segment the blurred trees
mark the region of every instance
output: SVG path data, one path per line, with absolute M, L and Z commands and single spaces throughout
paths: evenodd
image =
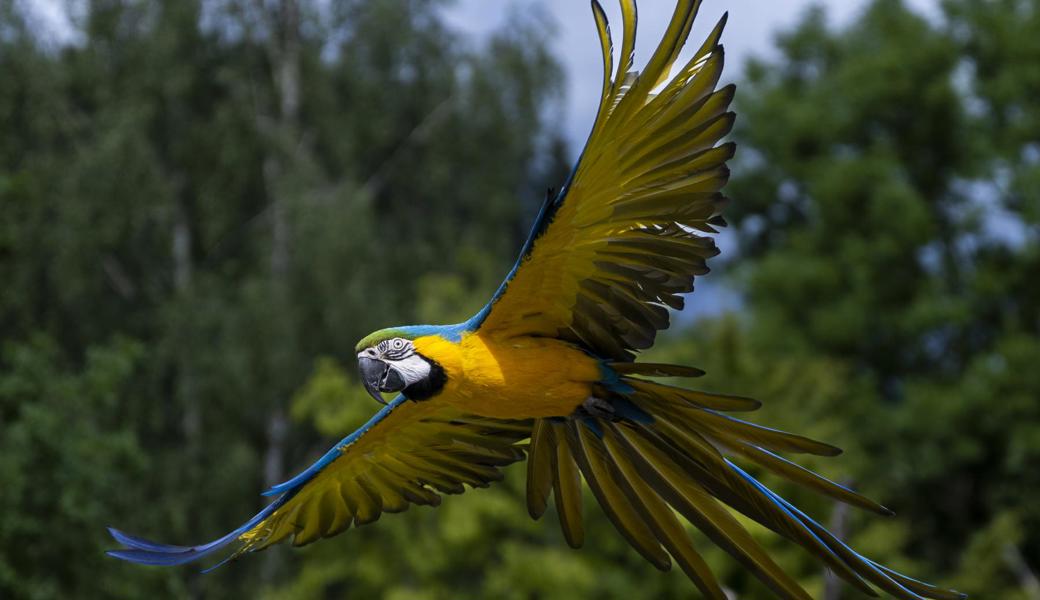
M 689 597 L 695 591 L 680 573 L 659 574 L 626 547 L 588 498 L 588 543 L 580 553 L 565 548 L 552 514 L 533 524 L 522 509 L 523 469 L 512 469 L 503 485 L 448 499 L 440 510 L 416 509 L 301 550 L 280 547 L 199 577 L 194 569 L 148 570 L 105 559 L 107 524 L 181 543 L 210 539 L 259 509 L 262 485 L 295 471 L 376 408 L 352 381 L 352 344 L 373 328 L 403 322 L 446 322 L 467 317 L 486 299 L 515 253 L 545 187 L 559 184 L 568 167 L 553 125 L 561 71 L 545 45 L 552 28 L 536 15 L 521 14 L 479 51 L 442 25 L 436 1 L 187 0 L 150 3 L 91 0 L 76 15 L 80 39 L 64 47 L 41 38 L 18 0 L 0 0 L 0 479 L 0 597 L 105 597 L 460 598 Z M 821 520 L 839 526 L 868 557 L 983 597 L 1035 599 L 1040 560 L 1040 474 L 1040 244 L 1040 44 L 1040 1 L 945 0 L 941 21 L 923 19 L 895 0 L 875 0 L 860 19 L 838 30 L 817 10 L 778 38 L 778 57 L 750 64 L 738 96 L 738 155 L 729 196 L 741 252 L 726 270 L 745 300 L 739 312 L 667 333 L 652 357 L 696 364 L 710 371 L 701 386 L 755 396 L 767 403 L 753 419 L 839 443 L 848 455 L 806 464 L 866 492 L 900 513 L 894 520 L 834 511 L 831 502 L 765 478 Z M 789 544 L 756 530 L 771 552 L 815 594 L 822 595 L 827 579 L 819 566 Z M 723 553 L 697 541 L 727 586 L 740 598 L 768 598 L 767 592 Z M 855 597 L 845 587 L 826 598 Z
M 29 25 L 22 2 L 0 1 L 0 214 L 0 329 L 4 343 L 0 397 L 4 483 L 0 504 L 8 516 L 0 530 L 0 596 L 144 597 L 148 594 L 242 596 L 293 574 L 292 553 L 200 579 L 192 569 L 163 572 L 105 561 L 106 524 L 185 541 L 199 541 L 246 517 L 263 504 L 256 492 L 329 444 L 306 424 L 290 425 L 289 402 L 322 355 L 351 363 L 355 341 L 372 329 L 404 321 L 463 316 L 480 306 L 470 288 L 492 288 L 522 240 L 523 221 L 539 204 L 549 172 L 558 171 L 547 120 L 558 97 L 559 69 L 544 48 L 545 22 L 522 14 L 481 53 L 440 24 L 437 3 L 198 0 L 154 3 L 96 0 L 76 12 L 83 39 L 67 47 L 48 43 Z M 351 407 L 372 412 L 371 401 L 355 399 Z
M 930 22 L 894 0 L 876 0 L 857 22 L 839 33 L 827 27 L 823 11 L 811 11 L 799 27 L 779 37 L 780 61 L 751 63 L 737 101 L 743 150 L 731 194 L 743 253 L 738 269 L 753 318 L 752 333 L 775 351 L 841 359 L 867 390 L 849 393 L 833 405 L 846 420 L 840 437 L 862 447 L 848 472 L 899 514 L 900 545 L 927 565 L 957 575 L 946 580 L 982 597 L 1029 598 L 1031 571 L 1040 567 L 1040 512 L 1033 497 L 1040 489 L 1038 472 L 1026 466 L 1040 460 L 1040 386 L 1031 365 L 1040 357 L 1040 273 L 1037 212 L 1040 208 L 1040 116 L 1034 101 L 1040 82 L 1034 68 L 1040 56 L 1034 33 L 1040 22 L 1040 2 L 946 0 L 943 23 Z

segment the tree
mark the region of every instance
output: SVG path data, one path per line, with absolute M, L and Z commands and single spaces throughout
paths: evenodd
M 896 543 L 948 574 L 967 592 L 1024 598 L 1032 566 L 1040 563 L 1036 537 L 1028 533 L 1006 539 L 1003 551 L 995 541 L 1013 519 L 1025 532 L 1038 531 L 1030 490 L 1040 489 L 1034 471 L 1024 467 L 1037 453 L 1038 387 L 1024 365 L 1035 359 L 1040 328 L 1036 307 L 1037 250 L 1035 164 L 1036 119 L 1028 99 L 1037 88 L 1034 75 L 1021 70 L 1038 52 L 1029 32 L 1037 24 L 1036 2 L 983 3 L 947 1 L 944 22 L 930 22 L 893 0 L 878 0 L 854 23 L 839 32 L 827 26 L 823 11 L 812 11 L 798 27 L 778 38 L 782 57 L 774 63 L 753 62 L 738 99 L 743 155 L 731 192 L 742 245 L 741 269 L 753 326 L 778 351 L 839 358 L 872 386 L 874 399 L 841 401 L 841 410 L 848 418 L 842 437 L 852 436 L 867 456 L 854 472 L 857 479 L 877 485 L 882 497 L 910 526 Z
M 544 49 L 542 23 L 521 18 L 489 54 L 473 51 L 440 23 L 436 5 L 421 2 L 273 3 L 207 0 L 148 3 L 94 0 L 80 14 L 81 43 L 53 48 L 28 24 L 22 3 L 3 2 L 0 162 L 0 271 L 6 282 L 0 297 L 4 383 L 14 387 L 2 402 L 6 473 L 35 465 L 62 442 L 59 430 L 77 395 L 78 378 L 91 378 L 93 354 L 111 348 L 127 365 L 96 394 L 106 402 L 69 434 L 74 449 L 83 437 L 101 449 L 62 456 L 62 471 L 17 473 L 3 498 L 13 525 L 0 531 L 0 596 L 243 595 L 293 576 L 292 559 L 247 562 L 203 578 L 191 570 L 153 572 L 103 560 L 108 524 L 189 542 L 217 533 L 259 509 L 266 461 L 269 480 L 303 464 L 330 442 L 308 426 L 278 418 L 320 355 L 351 361 L 355 339 L 378 326 L 463 311 L 467 288 L 504 272 L 519 241 L 500 234 L 502 223 L 519 239 L 523 217 L 536 208 L 545 181 L 537 173 L 555 168 L 546 107 L 557 93 L 558 69 Z M 86 513 L 66 514 L 61 494 L 92 497 Z

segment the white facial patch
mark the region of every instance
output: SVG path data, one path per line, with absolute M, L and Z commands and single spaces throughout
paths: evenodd
M 391 368 L 398 372 L 407 387 L 428 377 L 432 368 L 428 362 L 418 355 L 414 353 L 402 359 L 387 361 Z
M 364 358 L 374 359 L 383 361 L 392 370 L 398 374 L 407 387 L 425 379 L 431 374 L 431 364 L 417 354 L 412 341 L 402 338 L 390 338 L 382 341 L 358 354 L 359 359 Z

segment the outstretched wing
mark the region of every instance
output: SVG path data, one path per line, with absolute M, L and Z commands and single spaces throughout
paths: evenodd
M 399 396 L 357 431 L 345 438 L 308 469 L 292 479 L 269 490 L 266 495 L 280 494 L 278 499 L 233 532 L 209 543 L 196 546 L 177 546 L 153 543 L 110 528 L 112 536 L 127 548 L 108 552 L 115 557 L 140 564 L 175 565 L 195 561 L 233 544 L 239 544 L 229 558 L 262 549 L 290 537 L 296 547 L 340 533 L 351 526 L 375 522 L 383 512 L 401 512 L 411 504 L 438 506 L 441 493 L 457 494 L 469 487 L 485 487 L 502 476 L 499 468 L 524 458 L 524 449 L 516 443 L 530 436 L 530 421 L 505 422 L 466 415 L 454 409 L 431 402 L 410 402 Z
M 723 67 L 723 48 L 718 42 L 726 17 L 722 18 L 690 61 L 669 80 L 673 64 L 686 41 L 701 0 L 680 0 L 665 35 L 642 72 L 631 71 L 637 15 L 634 0 L 621 0 L 624 32 L 619 73 L 613 77 L 612 44 L 605 15 L 598 1 L 591 1 L 602 46 L 604 66 L 604 83 L 598 115 L 581 158 L 559 195 L 547 199 L 514 268 L 488 305 L 469 324 L 488 334 L 557 336 L 580 344 L 604 358 L 631 360 L 633 351 L 651 346 L 657 331 L 669 326 L 667 307 L 682 308 L 682 294 L 692 291 L 694 276 L 707 273 L 706 259 L 719 253 L 712 238 L 696 232 L 715 233 L 714 225 L 725 225 L 718 213 L 725 199 L 720 192 L 729 177 L 725 163 L 734 153 L 733 143 L 717 144 L 731 129 L 735 114 L 727 110 L 735 87 L 716 88 Z

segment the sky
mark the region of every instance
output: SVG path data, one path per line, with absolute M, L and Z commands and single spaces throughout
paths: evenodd
M 599 46 L 588 0 L 453 0 L 444 8 L 444 17 L 453 28 L 471 35 L 478 46 L 496 30 L 508 24 L 510 16 L 519 11 L 543 11 L 557 26 L 553 50 L 562 62 L 565 75 L 563 112 L 558 121 L 570 144 L 572 153 L 577 154 L 591 126 L 601 84 L 601 62 Z M 793 26 L 812 4 L 824 5 L 832 23 L 842 25 L 854 20 L 869 0 L 704 0 L 691 36 L 691 53 L 724 12 L 729 11 L 729 20 L 722 40 L 726 48 L 728 78 L 724 74 L 724 83 L 739 80 L 742 65 L 750 56 L 774 56 L 773 42 L 775 33 Z M 636 62 L 637 67 L 648 58 L 665 29 L 675 6 L 674 0 L 642 0 L 639 4 L 639 27 L 637 35 Z M 76 35 L 64 13 L 65 0 L 14 0 L 31 9 L 38 23 L 54 34 L 58 42 L 74 40 Z M 921 13 L 935 17 L 939 15 L 939 0 L 903 0 Z M 615 0 L 601 0 L 615 31 L 621 22 L 620 13 Z M 620 44 L 620 32 L 614 32 L 615 45 Z
M 514 11 L 543 10 L 558 25 L 553 49 L 563 64 L 566 78 L 564 115 L 559 120 L 574 153 L 581 147 L 594 118 L 600 89 L 602 72 L 599 44 L 588 0 L 456 0 L 445 11 L 445 17 L 454 28 L 472 34 L 477 43 L 507 23 Z M 724 13 L 729 11 L 729 19 L 722 40 L 726 50 L 728 76 L 723 76 L 723 83 L 738 82 L 742 65 L 750 56 L 773 56 L 773 39 L 776 31 L 792 27 L 812 4 L 824 5 L 831 22 L 838 25 L 846 24 L 855 19 L 869 2 L 862 0 L 704 0 L 690 37 L 691 53 Z M 674 0 L 643 0 L 638 3 L 639 26 L 637 34 L 636 65 L 640 66 L 649 57 L 664 31 L 675 7 Z M 613 29 L 615 48 L 620 45 L 620 14 L 616 0 L 601 0 Z M 938 17 L 939 0 L 903 0 L 922 14 Z

